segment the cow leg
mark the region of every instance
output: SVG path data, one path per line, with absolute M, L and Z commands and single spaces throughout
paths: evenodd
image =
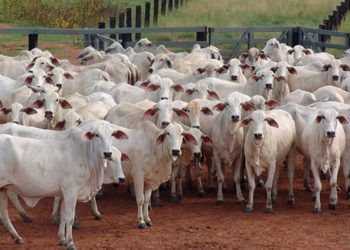
M 214 168 L 213 165 L 214 163 L 212 157 L 206 157 L 206 161 L 208 178 L 208 190 L 209 192 L 213 192 L 214 188 L 213 186 L 213 182 L 214 174 L 213 176 L 212 172 Z
M 146 225 L 147 226 L 152 226 L 152 223 L 149 217 L 149 214 L 148 207 L 150 203 L 151 196 L 152 190 L 150 189 L 146 189 L 145 192 L 144 197 L 143 214 Z
M 276 161 L 272 161 L 270 164 L 268 171 L 268 175 L 267 180 L 265 186 L 267 194 L 266 206 L 266 210 L 264 210 L 268 213 L 270 213 L 273 211 L 272 207 L 272 203 L 271 194 L 273 182 L 276 170 Z
M 98 209 L 96 200 L 95 196 L 93 197 L 92 198 L 90 202 L 91 204 L 92 214 L 95 220 L 101 220 L 102 218 L 102 216 Z
M 218 205 L 222 205 L 224 202 L 223 194 L 223 190 L 222 190 L 225 177 L 222 170 L 222 163 L 215 149 L 214 151 L 214 161 L 216 168 L 217 178 L 218 186 L 217 199 L 216 204 Z
M 162 207 L 163 205 L 160 198 L 159 188 L 157 189 L 152 192 L 152 205 L 156 207 Z M 136 193 L 136 190 L 135 191 Z
M 243 203 L 244 201 L 244 199 L 241 188 L 241 172 L 242 158 L 242 154 L 240 154 L 236 160 L 232 163 L 234 174 L 234 180 L 236 189 L 236 193 L 237 199 L 239 203 Z
M 201 177 L 199 173 L 198 174 L 197 178 L 196 176 L 197 180 L 197 191 L 198 197 L 202 198 L 203 196 L 204 198 L 205 194 L 203 186 L 201 179 Z M 199 168 L 201 168 L 200 166 Z
M 7 193 L 8 197 L 16 209 L 19 213 L 21 217 L 25 223 L 30 223 L 32 222 L 30 218 L 27 214 L 23 207 L 22 206 L 18 198 L 17 194 L 11 191 L 7 191 Z
M 350 149 L 346 149 L 344 152 L 343 157 L 342 155 L 343 169 L 344 179 L 345 183 L 346 197 L 348 200 L 350 197 Z
M 188 190 L 192 190 L 193 188 L 193 182 L 191 174 L 191 166 L 190 164 L 186 166 L 185 166 L 187 178 L 187 186 Z
M 337 159 L 335 164 L 334 164 L 333 168 L 331 172 L 331 176 L 330 181 L 331 189 L 330 200 L 329 209 L 335 210 L 336 209 L 336 205 L 338 200 L 337 191 L 337 178 L 339 169 L 340 161 L 341 160 Z
M 304 185 L 305 191 L 307 191 L 311 192 L 312 190 L 311 186 L 310 185 L 310 172 L 311 162 L 309 157 L 308 156 L 304 156 L 303 158 L 304 172 Z
M 255 187 L 256 186 L 255 181 L 255 175 L 251 167 L 246 160 L 246 170 L 248 179 L 249 189 L 249 198 L 248 203 L 245 209 L 245 212 L 249 213 L 252 212 L 253 208 L 253 199 Z
M 2 222 L 4 226 L 8 231 L 17 244 L 22 244 L 24 243 L 23 239 L 19 236 L 12 224 L 9 218 L 7 206 L 8 206 L 7 193 L 5 190 L 1 190 L 3 191 L 0 191 L 0 217 Z
M 314 161 L 315 160 L 311 160 L 311 169 L 312 171 L 315 184 L 315 203 L 313 212 L 316 213 L 320 213 L 321 209 L 320 197 L 320 193 L 322 188 L 322 184 L 320 178 L 319 168 L 316 165 Z
M 183 190 L 182 186 L 183 176 L 182 168 L 180 165 L 178 172 L 177 177 L 174 178 L 176 178 L 177 188 L 177 193 L 176 193 L 178 200 L 182 200 L 183 196 Z
M 144 220 L 143 214 L 144 198 L 144 180 L 142 176 L 135 176 L 134 179 L 134 187 L 135 191 L 136 199 L 138 210 L 137 220 L 138 226 L 139 229 L 143 229 L 147 228 L 147 226 Z
M 64 208 L 64 213 L 63 218 L 61 214 L 61 220 L 65 222 L 66 231 L 67 249 L 71 250 L 76 249 L 74 245 L 72 234 L 72 227 L 74 223 L 75 214 L 75 210 L 77 199 L 77 193 L 71 190 L 69 192 L 63 194 L 63 200 L 62 205 Z
M 176 176 L 178 173 L 180 167 L 178 164 L 177 166 L 173 166 L 171 176 L 171 188 L 170 197 L 170 201 L 175 203 L 178 202 L 178 198 L 176 192 Z
M 278 188 L 277 190 L 279 175 L 280 167 L 276 165 L 275 173 L 274 175 L 272 189 L 272 203 L 276 203 L 277 201 Z
M 59 220 L 59 229 L 58 231 L 59 245 L 64 246 L 68 245 L 67 244 L 65 233 L 66 229 L 66 222 L 62 219 L 65 214 L 65 206 L 61 205 L 60 213 L 61 219 L 57 219 L 58 222 Z M 61 201 L 61 197 L 59 197 L 60 199 Z M 55 199 L 57 198 L 56 196 Z
M 296 150 L 295 146 L 293 146 L 292 151 L 289 153 L 288 158 L 288 176 L 289 188 L 288 201 L 288 205 L 293 206 L 295 205 L 294 192 L 293 183 L 294 179 L 295 163 L 295 154 Z
M 52 224 L 57 225 L 59 225 L 60 224 L 58 211 L 60 207 L 61 197 L 58 196 L 54 197 L 54 199 L 53 210 L 51 216 L 51 220 Z

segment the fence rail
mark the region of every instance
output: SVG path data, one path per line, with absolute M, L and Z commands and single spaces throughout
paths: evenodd
M 224 55 L 235 56 L 243 50 L 249 49 L 254 46 L 260 46 L 273 36 L 290 46 L 299 44 L 307 47 L 311 47 L 317 51 L 321 51 L 330 48 L 345 50 L 350 48 L 350 33 L 346 33 L 321 29 L 315 29 L 303 27 L 211 27 L 201 26 L 199 27 L 183 27 L 161 28 L 112 28 L 72 29 L 58 29 L 36 28 L 18 28 L 0 29 L 0 34 L 10 35 L 17 34 L 28 35 L 28 45 L 30 49 L 38 46 L 39 39 L 39 35 L 80 35 L 84 37 L 84 46 L 91 45 L 100 49 L 104 49 L 106 45 L 114 40 L 110 37 L 128 38 L 122 42 L 124 46 L 133 46 L 138 38 L 154 34 L 166 33 L 183 35 L 181 41 L 172 40 L 164 41 L 158 41 L 154 39 L 155 44 L 163 44 L 171 48 L 188 48 L 197 43 L 203 46 L 213 45 L 221 48 Z M 344 38 L 342 43 L 334 43 L 329 42 L 331 37 Z M 133 40 L 134 34 L 138 34 Z

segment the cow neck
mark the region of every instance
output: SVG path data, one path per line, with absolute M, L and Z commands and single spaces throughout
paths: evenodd
M 324 159 L 322 163 L 321 161 L 321 170 L 325 173 L 330 169 L 330 165 L 329 161 L 331 148 L 333 144 L 334 140 L 334 139 L 329 140 L 325 135 L 325 132 L 322 126 L 318 125 L 317 127 L 319 128 L 315 129 L 315 137 L 317 141 L 316 145 L 320 145 L 316 147 L 312 147 L 314 148 L 312 149 L 317 151 L 317 157 L 320 156 Z

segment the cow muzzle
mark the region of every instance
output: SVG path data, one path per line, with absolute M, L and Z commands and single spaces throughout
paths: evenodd
M 334 138 L 335 136 L 335 131 L 327 131 L 327 137 L 330 138 Z
M 111 160 L 112 158 L 112 152 L 104 152 L 103 155 L 104 155 L 104 159 Z
M 54 118 L 53 117 L 53 112 L 51 111 L 46 111 L 45 114 L 45 118 L 50 119 Z
M 232 115 L 231 117 L 231 121 L 234 122 L 238 122 L 240 118 L 240 116 L 236 115 Z
M 339 80 L 339 76 L 337 75 L 333 75 L 332 77 L 333 81 L 338 81 Z
M 266 83 L 265 88 L 269 90 L 273 89 L 272 88 L 272 84 L 270 83 Z
M 232 81 L 237 81 L 238 80 L 238 76 L 234 75 L 232 75 L 231 78 Z
M 260 133 L 256 133 L 255 132 L 254 137 L 256 140 L 261 140 L 262 138 L 262 134 Z

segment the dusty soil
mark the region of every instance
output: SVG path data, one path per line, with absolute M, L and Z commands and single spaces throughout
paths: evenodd
M 264 213 L 266 194 L 262 188 L 256 188 L 254 210 L 252 214 L 246 214 L 234 198 L 234 194 L 231 190 L 225 194 L 225 205 L 215 206 L 216 194 L 207 194 L 205 198 L 197 198 L 196 192 L 185 189 L 184 199 L 181 203 L 175 204 L 169 202 L 169 191 L 162 191 L 161 195 L 163 200 L 164 206 L 160 208 L 154 208 L 150 215 L 154 225 L 146 230 L 138 230 L 136 224 L 136 203 L 127 195 L 125 183 L 118 187 L 106 186 L 104 192 L 104 198 L 98 202 L 100 210 L 103 214 L 103 220 L 95 221 L 90 214 L 89 204 L 78 203 L 77 210 L 83 228 L 73 231 L 76 246 L 81 249 L 136 249 L 141 248 L 152 249 L 229 249 L 238 248 L 243 249 L 260 248 L 302 248 L 317 249 L 324 248 L 341 249 L 350 248 L 349 220 L 350 212 L 350 200 L 345 199 L 344 187 L 339 194 L 339 203 L 335 212 L 328 209 L 329 186 L 327 180 L 323 181 L 323 190 L 321 198 L 323 212 L 318 215 L 312 213 L 313 203 L 311 199 L 311 194 L 303 190 L 302 173 L 299 156 L 298 167 L 296 172 L 295 187 L 296 206 L 292 209 L 287 206 L 287 172 L 282 170 L 279 185 L 279 194 L 277 203 L 272 214 Z M 15 227 L 26 242 L 23 246 L 15 245 L 4 227 L 0 226 L 0 249 L 64 249 L 58 246 L 57 233 L 58 228 L 50 223 L 49 217 L 52 206 L 52 199 L 44 199 L 33 209 L 26 209 L 33 220 L 31 224 L 24 224 L 10 204 L 10 217 Z M 343 187 L 343 178 L 340 170 L 339 177 L 339 184 Z M 232 177 L 228 181 L 232 190 Z M 248 192 L 244 192 L 246 199 Z

